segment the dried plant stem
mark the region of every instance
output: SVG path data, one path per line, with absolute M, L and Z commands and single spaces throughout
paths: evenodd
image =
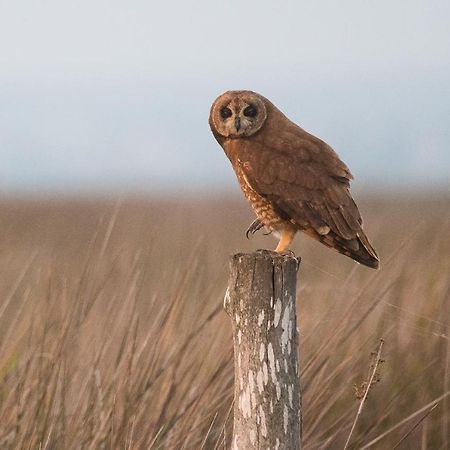
M 213 450 L 217 450 L 219 447 L 221 440 L 222 435 L 223 433 L 223 438 L 222 440 L 224 448 L 226 447 L 226 426 L 232 411 L 233 411 L 234 405 L 234 398 L 230 405 L 229 409 L 219 435 L 215 446 Z
M 370 447 L 404 424 L 413 418 L 425 411 L 439 402 L 445 398 L 450 395 L 450 391 L 448 391 L 443 394 L 408 416 L 372 440 L 368 443 L 361 447 L 359 450 L 364 450 Z
M 399 448 L 400 444 L 405 441 L 408 436 L 416 429 L 439 404 L 440 403 L 436 402 L 414 425 L 398 442 L 393 448 L 393 450 Z
M 202 443 L 201 448 L 200 450 L 203 450 L 205 447 L 205 445 L 209 436 L 211 432 L 211 430 L 215 422 L 217 417 L 217 412 L 214 416 L 212 421 L 211 422 L 206 435 Z
M 352 435 L 356 426 L 358 420 L 362 411 L 364 404 L 369 392 L 373 382 L 379 363 L 381 359 L 381 354 L 384 342 L 381 338 L 380 341 L 375 361 L 373 365 L 373 369 L 371 374 L 363 396 L 360 402 L 359 407 L 352 425 L 351 429 L 344 447 L 344 450 L 347 449 Z

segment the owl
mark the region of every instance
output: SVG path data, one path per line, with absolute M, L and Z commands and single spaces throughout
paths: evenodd
M 215 100 L 210 111 L 209 122 L 212 133 L 225 152 L 233 167 L 243 192 L 256 214 L 256 219 L 249 227 L 246 234 L 253 233 L 264 227 L 280 239 L 275 251 L 280 253 L 287 252 L 297 232 L 301 231 L 310 237 L 368 267 L 379 269 L 379 258 L 363 230 L 363 221 L 349 190 L 352 174 L 333 149 L 323 141 L 307 132 L 291 121 L 266 98 L 252 91 L 227 91 Z

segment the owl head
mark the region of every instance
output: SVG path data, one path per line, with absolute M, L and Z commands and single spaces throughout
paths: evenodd
M 210 124 L 212 129 L 219 135 L 225 138 L 240 138 L 252 136 L 262 127 L 267 117 L 266 99 L 257 93 L 250 91 L 228 91 L 217 98 L 212 105 L 210 113 Z

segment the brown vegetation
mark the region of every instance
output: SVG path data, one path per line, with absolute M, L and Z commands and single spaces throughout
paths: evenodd
M 0 449 L 226 449 L 230 441 L 233 374 L 230 322 L 221 307 L 228 274 L 227 259 L 234 252 L 274 246 L 275 240 L 262 234 L 247 242 L 244 230 L 253 217 L 242 200 L 154 202 L 141 199 L 118 201 L 11 201 L 0 204 Z M 370 270 L 301 236 L 293 248 L 303 259 L 299 275 L 298 303 L 304 415 L 304 443 L 306 449 L 343 449 L 360 403 L 354 390 L 371 385 L 348 448 L 393 448 L 401 441 L 399 448 L 450 449 L 450 395 L 450 352 L 450 198 L 432 195 L 427 200 L 375 199 L 362 206 L 368 233 L 381 256 L 381 271 Z M 382 339 L 384 363 L 379 365 L 375 383 L 368 383 L 373 353 Z

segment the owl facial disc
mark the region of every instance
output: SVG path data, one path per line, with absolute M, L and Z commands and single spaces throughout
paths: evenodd
M 217 132 L 224 137 L 229 138 L 241 138 L 248 137 L 256 133 L 263 125 L 267 117 L 267 111 L 262 97 L 255 93 L 250 91 L 228 91 L 216 99 L 211 108 L 211 119 Z

